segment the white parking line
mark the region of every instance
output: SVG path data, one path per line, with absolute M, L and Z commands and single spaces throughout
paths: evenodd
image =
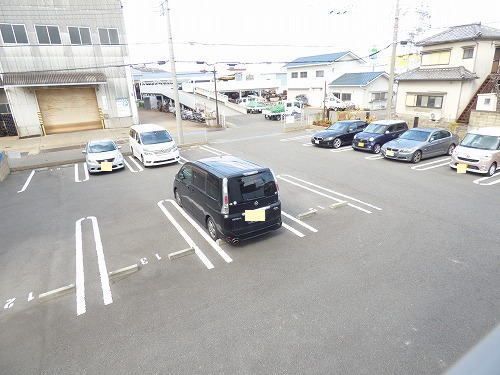
M 449 162 L 446 162 L 439 164 L 424 168 L 416 169 L 414 170 L 420 171 L 424 171 L 428 170 L 445 166 L 448 166 L 449 164 Z
M 74 172 L 75 182 L 80 183 L 80 182 L 84 182 L 89 180 L 89 174 L 86 162 L 84 163 L 83 164 L 84 173 L 85 177 L 84 180 L 80 180 L 79 177 L 79 165 L 77 162 L 74 167 Z
M 340 202 L 344 202 L 344 201 L 321 192 L 308 187 L 298 183 L 292 181 L 281 176 L 277 176 L 277 178 L 285 181 L 301 188 L 312 192 L 325 197 L 333 200 L 340 203 Z M 348 203 L 350 207 L 354 208 L 366 213 L 371 214 L 372 212 L 370 211 L 355 205 Z
M 285 142 L 298 140 L 311 137 L 311 135 L 309 134 L 305 134 L 307 135 L 304 135 L 293 137 L 288 138 L 280 139 L 281 142 Z
M 289 231 L 301 238 L 305 237 L 305 235 L 299 231 L 288 225 L 284 223 L 282 223 L 282 226 Z
M 142 166 L 133 158 L 134 157 L 129 155 L 128 158 L 134 163 L 140 173 L 141 172 L 144 170 Z
M 353 148 L 350 146 L 344 146 L 346 147 L 342 147 L 337 149 L 330 150 L 331 152 L 336 153 L 344 152 L 349 151 L 353 151 Z
M 189 216 L 174 200 L 164 200 L 169 202 L 183 215 L 185 219 L 189 221 L 192 226 L 197 230 L 210 245 L 227 263 L 231 263 L 232 261 L 231 257 L 214 241 L 210 238 L 208 234 L 200 226 L 200 225 Z
M 187 159 L 181 156 L 180 155 L 180 159 L 185 163 L 191 161 Z
M 365 157 L 365 159 L 370 160 L 377 160 L 384 159 L 384 156 L 383 156 L 376 154 L 374 155 Z
M 124 163 L 127 168 L 133 173 L 137 173 L 139 171 L 137 171 L 131 167 L 131 166 L 124 158 Z
M 306 143 L 302 144 L 302 146 L 309 147 L 314 146 L 310 143 Z
M 440 166 L 447 165 L 451 159 L 452 158 L 443 158 L 445 159 L 441 159 L 426 163 L 422 164 L 419 164 L 411 167 L 411 169 L 416 170 L 420 170 L 424 171 L 430 169 L 440 167 Z M 424 167 L 432 165 L 437 163 L 441 163 L 441 164 L 437 166 L 433 166 L 428 168 L 422 168 Z
M 111 304 L 113 301 L 109 283 L 109 277 L 106 265 L 101 238 L 100 232 L 97 220 L 97 218 L 93 216 L 89 216 L 87 219 L 91 220 L 93 228 L 95 244 L 98 262 L 98 266 L 100 275 L 101 285 L 103 295 L 103 299 L 104 305 Z
M 500 179 L 485 183 L 483 183 L 483 182 L 493 178 L 500 177 L 500 173 L 495 173 L 494 175 L 480 178 L 473 181 L 473 183 L 477 184 L 481 186 L 491 186 L 500 183 Z
M 302 221 L 283 211 L 280 213 L 286 217 L 304 227 L 314 233 L 318 232 L 318 230 Z
M 226 155 L 231 155 L 231 154 L 221 150 L 211 147 L 207 145 L 202 145 L 204 146 L 200 146 L 205 149 L 209 149 L 220 153 Z
M 221 156 L 223 155 L 219 153 L 209 149 L 205 148 L 202 146 L 200 146 L 200 150 L 201 149 L 208 152 L 213 154 L 217 156 Z
M 30 183 L 31 180 L 35 172 L 35 170 L 32 170 L 26 181 L 21 190 L 20 190 L 16 193 L 21 193 L 25 191 Z
M 288 177 L 323 190 L 353 201 L 367 206 L 380 211 L 383 209 L 381 208 L 376 206 L 347 195 L 315 184 L 293 176 L 284 174 L 286 175 L 282 175 Z M 350 204 L 349 202 L 349 206 L 354 207 Z
M 211 262 L 196 244 L 169 212 L 163 205 L 163 200 L 157 203 L 158 206 L 162 211 L 167 218 L 174 226 L 181 235 L 185 240 L 195 251 L 195 253 L 198 257 L 208 269 L 213 269 L 214 265 Z
M 75 224 L 75 234 L 76 242 L 75 240 L 76 254 L 76 296 L 77 312 L 77 316 L 86 313 L 85 294 L 84 276 L 83 253 L 82 235 L 81 222 L 86 218 L 82 218 L 77 220 Z

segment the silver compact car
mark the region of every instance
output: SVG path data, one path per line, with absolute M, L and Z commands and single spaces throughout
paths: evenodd
M 81 152 L 86 154 L 86 160 L 87 168 L 90 173 L 108 172 L 119 169 L 123 169 L 125 165 L 123 157 L 119 149 L 122 147 L 116 145 L 114 141 L 110 140 L 95 140 L 87 143 L 86 148 Z
M 443 155 L 451 155 L 459 142 L 458 137 L 447 130 L 432 128 L 415 128 L 405 132 L 397 139 L 389 142 L 383 145 L 381 150 L 384 157 L 389 159 L 393 159 L 417 163 L 426 158 Z
M 460 165 L 469 172 L 485 174 L 491 176 L 496 173 L 500 166 L 500 129 L 497 127 L 486 127 L 477 129 L 470 129 L 458 147 L 457 147 L 452 155 L 452 159 L 450 163 L 451 168 L 456 169 Z

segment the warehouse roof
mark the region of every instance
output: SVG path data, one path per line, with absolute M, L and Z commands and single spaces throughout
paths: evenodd
M 329 86 L 366 86 L 370 83 L 376 79 L 381 76 L 386 76 L 387 78 L 387 73 L 382 71 L 377 72 L 370 72 L 350 73 L 346 73 L 336 79 L 329 84 Z
M 57 86 L 80 85 L 90 85 L 103 84 L 107 83 L 106 75 L 102 73 L 76 72 L 27 72 L 25 73 L 3 73 L 3 81 L 1 85 L 5 87 L 22 87 L 45 86 Z
M 348 54 L 353 54 L 349 51 L 343 51 L 341 52 L 333 52 L 335 53 L 317 55 L 300 57 L 285 65 L 286 68 L 291 68 L 300 66 L 311 65 L 327 64 L 332 63 L 337 61 Z

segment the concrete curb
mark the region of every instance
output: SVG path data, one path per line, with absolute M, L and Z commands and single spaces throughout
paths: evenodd
M 313 215 L 317 214 L 318 211 L 315 209 L 310 209 L 309 211 L 302 213 L 301 213 L 297 215 L 298 219 L 301 219 L 309 217 Z
M 190 248 L 185 249 L 175 252 L 168 254 L 169 259 L 172 260 L 178 259 L 178 258 L 193 254 L 194 254 L 195 251 L 194 248 L 190 247 Z
M 69 285 L 59 288 L 38 295 L 39 300 L 42 302 L 49 299 L 58 297 L 68 293 L 74 289 L 75 288 L 75 284 L 69 284 Z
M 109 272 L 108 274 L 110 278 L 115 278 L 131 274 L 136 272 L 140 269 L 138 264 L 133 264 L 133 265 L 121 268 L 117 270 Z
M 349 205 L 348 204 L 348 202 L 344 201 L 336 203 L 330 205 L 329 208 L 334 209 L 335 209 Z
M 0 152 L 0 182 L 4 180 L 10 172 L 10 169 L 8 163 L 6 154 L 4 152 Z

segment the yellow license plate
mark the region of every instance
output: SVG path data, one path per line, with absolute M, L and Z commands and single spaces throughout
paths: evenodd
M 365 143 L 363 142 L 358 142 L 358 146 L 360 147 L 364 147 L 365 145 Z
M 457 173 L 464 174 L 467 172 L 468 165 L 466 164 L 460 163 L 458 164 L 457 165 Z
M 112 163 L 110 162 L 102 162 L 101 164 L 100 162 L 101 171 L 108 172 L 112 171 Z
M 386 151 L 386 156 L 393 156 L 395 155 L 394 152 L 395 151 L 387 150 Z
M 245 210 L 245 221 L 250 222 L 260 222 L 265 221 L 265 212 L 267 211 L 260 209 L 256 209 L 258 210 Z

